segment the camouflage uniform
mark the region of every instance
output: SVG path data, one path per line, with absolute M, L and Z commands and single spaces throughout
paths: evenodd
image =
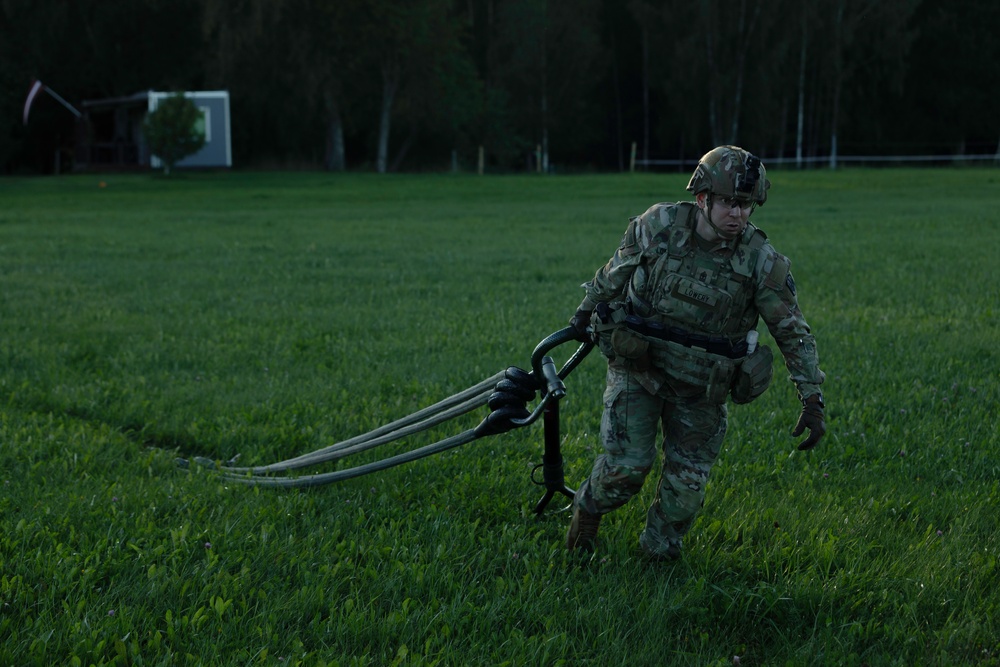
M 708 242 L 695 232 L 699 210 L 692 202 L 656 204 L 640 216 L 632 218 L 618 250 L 584 287 L 587 293 L 580 310 L 598 310 L 593 326 L 601 349 L 609 360 L 601 430 L 603 450 L 574 499 L 581 510 L 600 516 L 623 505 L 639 491 L 656 458 L 657 428 L 663 428 L 663 464 L 656 498 L 649 510 L 640 543 L 653 556 L 675 557 L 680 554 L 681 541 L 703 504 L 709 471 L 720 450 L 727 427 L 727 396 L 746 355 L 745 339 L 761 318 L 771 332 L 802 400 L 819 392 L 824 375 L 819 368 L 815 341 L 798 306 L 788 260 L 774 250 L 762 231 L 748 223 L 742 235 L 730 242 Z

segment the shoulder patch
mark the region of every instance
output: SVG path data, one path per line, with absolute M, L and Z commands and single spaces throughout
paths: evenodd
M 792 274 L 789 272 L 786 277 L 785 282 L 786 285 L 792 295 L 795 296 L 796 292 L 795 283 Z

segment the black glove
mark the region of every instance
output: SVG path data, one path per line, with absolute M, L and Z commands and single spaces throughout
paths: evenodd
M 796 447 L 800 450 L 809 450 L 816 446 L 825 433 L 824 406 L 820 397 L 815 395 L 810 397 L 804 402 L 802 411 L 792 434 L 794 436 L 800 436 L 807 428 L 810 432 L 809 436 Z
M 593 311 L 578 309 L 569 322 L 570 326 L 576 331 L 577 337 L 580 341 L 585 342 L 591 341 L 591 335 L 588 330 L 591 320 Z

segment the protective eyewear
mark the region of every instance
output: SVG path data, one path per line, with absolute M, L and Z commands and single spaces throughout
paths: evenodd
M 734 197 L 717 197 L 713 200 L 723 207 L 730 210 L 735 207 L 745 210 L 752 208 L 754 203 L 754 200 L 745 199 Z

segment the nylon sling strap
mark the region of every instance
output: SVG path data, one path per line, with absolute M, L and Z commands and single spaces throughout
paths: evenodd
M 369 432 L 306 454 L 263 466 L 241 467 L 220 464 L 204 457 L 194 457 L 190 460 L 202 467 L 211 469 L 226 481 L 265 487 L 298 488 L 324 485 L 380 471 L 464 445 L 486 436 L 495 435 L 531 424 L 538 418 L 551 400 L 558 400 L 565 392 L 561 382 L 582 360 L 594 346 L 591 342 L 584 342 L 558 373 L 545 353 L 557 345 L 576 339 L 576 332 L 569 327 L 549 336 L 536 346 L 532 356 L 532 373 L 511 367 L 441 401 Z M 434 443 L 392 456 L 342 470 L 303 476 L 272 475 L 276 472 L 284 472 L 333 461 L 396 441 L 446 422 L 488 404 L 492 410 L 478 426 Z M 537 389 L 542 391 L 542 399 L 532 413 L 525 406 Z M 185 469 L 191 468 L 189 459 L 178 458 L 177 465 Z

